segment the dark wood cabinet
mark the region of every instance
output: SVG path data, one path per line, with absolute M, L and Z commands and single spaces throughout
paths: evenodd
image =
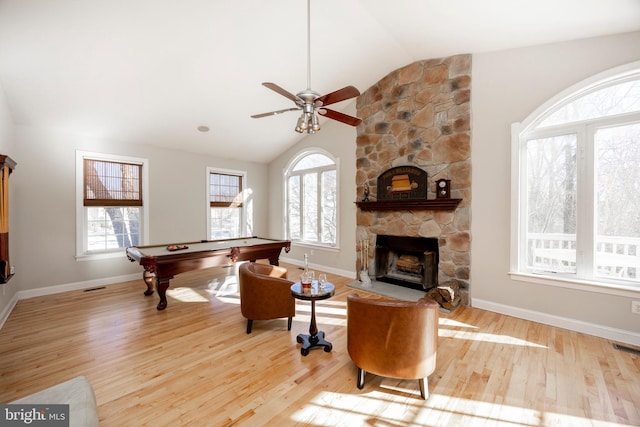
M 6 283 L 13 275 L 13 270 L 10 263 L 9 254 L 9 177 L 15 168 L 16 162 L 6 155 L 0 155 L 0 244 L 0 283 Z

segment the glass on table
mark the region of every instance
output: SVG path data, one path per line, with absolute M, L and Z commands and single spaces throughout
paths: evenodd
M 301 274 L 301 284 L 302 292 L 305 294 L 310 294 L 313 281 L 314 281 L 314 272 L 312 271 L 306 271 Z
M 318 281 L 319 291 L 322 292 L 325 290 L 325 284 L 327 281 L 327 275 L 324 273 L 320 273 L 318 276 Z

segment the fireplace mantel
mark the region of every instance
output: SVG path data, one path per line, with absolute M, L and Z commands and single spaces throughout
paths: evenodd
M 410 210 L 455 210 L 462 199 L 433 199 L 431 200 L 398 200 L 355 202 L 358 207 L 359 208 L 364 211 L 387 211 Z

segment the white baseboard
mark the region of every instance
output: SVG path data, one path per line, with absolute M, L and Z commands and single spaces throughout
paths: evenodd
M 309 266 L 311 269 L 324 271 L 325 272 L 334 274 L 352 279 L 356 279 L 356 275 L 355 271 L 344 270 L 310 263 Z M 302 267 L 304 265 L 302 261 L 295 259 L 291 259 L 281 256 L 280 261 L 288 263 Z M 291 280 L 297 279 L 295 276 L 291 276 L 290 279 Z
M 17 295 L 15 293 L 9 302 L 0 313 L 0 328 L 1 330 L 5 323 L 19 299 Z
M 141 280 L 141 275 L 139 274 L 133 274 L 117 276 L 86 281 L 51 286 L 19 291 L 17 293 L 18 300 L 30 298 L 39 296 L 55 294 L 63 292 L 78 290 L 89 289 L 106 285 L 139 279 Z
M 632 331 L 623 330 L 563 317 L 496 303 L 480 299 L 472 298 L 472 306 L 474 307 L 540 323 L 604 338 L 617 342 L 629 344 L 640 347 L 640 334 Z

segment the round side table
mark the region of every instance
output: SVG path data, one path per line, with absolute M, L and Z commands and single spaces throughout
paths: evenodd
M 299 334 L 296 339 L 298 343 L 302 343 L 301 354 L 304 356 L 308 355 L 310 350 L 317 347 L 323 347 L 325 352 L 331 352 L 332 348 L 332 344 L 324 339 L 325 335 L 324 331 L 318 331 L 316 323 L 315 305 L 315 301 L 327 299 L 333 296 L 335 292 L 335 288 L 333 284 L 329 283 L 325 283 L 323 289 L 320 290 L 317 282 L 314 282 L 310 290 L 304 293 L 300 282 L 296 282 L 291 287 L 291 293 L 294 298 L 311 302 L 311 320 L 309 330 L 309 334 Z

